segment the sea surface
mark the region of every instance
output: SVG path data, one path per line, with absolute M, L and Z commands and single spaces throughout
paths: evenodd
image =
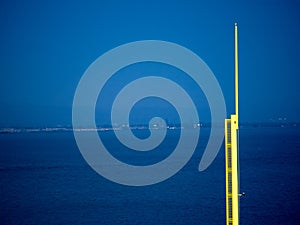
M 201 128 L 200 141 L 194 155 L 184 168 L 172 177 L 160 183 L 151 186 L 137 187 L 126 186 L 114 183 L 97 174 L 86 162 L 81 155 L 71 131 L 49 132 L 9 132 L 0 134 L 0 224 L 14 225 L 19 224 L 95 224 L 116 225 L 127 224 L 131 225 L 140 224 L 150 225 L 175 224 L 195 225 L 202 224 L 218 225 L 225 224 L 225 171 L 224 144 L 215 160 L 208 169 L 202 172 L 198 172 L 198 165 L 206 145 L 209 132 L 208 128 Z M 240 199 L 240 224 L 245 225 L 289 224 L 294 225 L 300 224 L 300 127 L 258 127 L 248 126 L 240 128 L 239 148 L 240 162 L 240 189 L 247 194 Z M 169 133 L 168 142 L 171 149 L 178 140 L 178 129 Z M 106 133 L 100 134 L 112 148 L 116 145 L 115 141 L 109 141 L 114 131 L 101 131 Z M 166 144 L 162 150 L 162 155 L 169 150 Z M 140 156 L 129 160 L 142 160 Z

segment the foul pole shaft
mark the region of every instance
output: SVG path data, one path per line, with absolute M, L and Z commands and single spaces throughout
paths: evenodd
M 238 165 L 238 135 L 239 121 L 238 116 L 239 118 L 238 111 L 239 111 L 238 104 L 238 27 L 236 22 L 235 25 L 235 115 L 231 115 L 232 121 L 231 125 L 232 139 L 232 193 L 233 215 L 233 221 L 232 225 L 238 225 L 239 223 L 239 186 Z
M 235 24 L 235 113 L 237 117 L 237 126 L 238 124 L 238 116 L 239 112 L 238 101 L 238 89 L 239 91 L 238 84 L 238 53 L 238 26 L 236 22 Z

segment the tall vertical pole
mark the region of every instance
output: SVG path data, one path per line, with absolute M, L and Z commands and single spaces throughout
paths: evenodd
M 237 23 L 235 23 L 235 45 L 234 43 L 235 48 L 234 52 L 235 58 L 235 114 L 231 115 L 230 119 L 225 119 L 225 143 L 226 177 L 226 225 L 239 225 L 239 187 L 238 164 L 238 132 L 237 134 L 238 128 L 238 32 Z
M 238 114 L 238 27 L 236 22 L 235 24 L 235 115 L 231 115 L 232 124 L 231 122 L 232 142 L 232 193 L 233 215 L 233 225 L 238 225 L 239 223 L 239 187 L 238 166 Z
M 235 113 L 237 117 L 237 121 L 236 121 L 238 125 L 238 111 L 239 113 L 238 100 L 239 100 L 238 97 L 238 68 L 239 70 L 238 65 L 238 26 L 236 22 L 235 25 Z

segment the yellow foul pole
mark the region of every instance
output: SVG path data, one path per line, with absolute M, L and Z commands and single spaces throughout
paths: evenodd
M 237 125 L 238 123 L 238 111 L 239 113 L 238 106 L 238 26 L 236 22 L 235 24 L 235 113 L 237 117 L 236 120 L 237 118 Z
M 230 119 L 225 119 L 225 147 L 226 169 L 226 225 L 239 225 L 239 188 L 238 165 L 238 133 L 237 135 L 238 127 L 238 30 L 237 23 L 235 23 L 235 69 L 235 114 L 231 115 Z

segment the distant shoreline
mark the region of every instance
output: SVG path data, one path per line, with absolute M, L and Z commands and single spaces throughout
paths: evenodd
M 154 130 L 165 129 L 171 130 L 186 129 L 211 128 L 211 123 L 202 123 L 200 124 L 191 124 L 183 125 L 177 124 L 173 125 L 169 125 L 165 127 L 155 126 L 150 127 L 147 125 L 130 125 L 132 126 L 126 125 L 113 126 L 105 125 L 100 125 L 95 128 L 87 127 L 74 128 L 71 126 L 64 126 L 42 127 L 4 127 L 0 128 L 0 134 L 11 133 L 29 133 L 52 132 L 89 132 L 94 131 L 101 132 L 117 130 L 124 130 L 128 129 L 135 130 L 145 130 L 150 129 Z M 250 128 L 275 127 L 273 128 L 280 127 L 300 127 L 300 122 L 282 122 L 284 123 L 276 122 L 270 122 L 252 123 L 249 122 L 240 124 L 240 129 L 246 128 Z

